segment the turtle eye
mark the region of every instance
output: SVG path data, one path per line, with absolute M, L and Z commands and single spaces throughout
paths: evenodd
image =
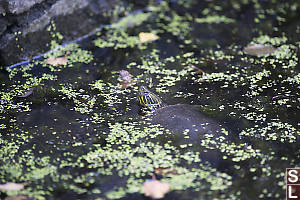
M 140 93 L 145 94 L 150 92 L 146 87 L 142 86 L 141 86 L 139 90 L 140 90 Z

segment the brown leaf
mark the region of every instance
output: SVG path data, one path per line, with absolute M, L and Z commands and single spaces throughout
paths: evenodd
M 60 57 L 54 58 L 56 57 L 50 57 L 46 59 L 46 63 L 54 66 L 65 65 L 67 64 L 68 60 L 67 56 L 63 56 L 65 57 Z
M 204 76 L 205 74 L 205 72 L 199 68 L 193 65 L 188 65 L 190 66 L 185 67 L 186 69 L 190 68 L 191 69 L 197 74 L 201 76 Z
M 122 70 L 119 72 L 121 76 L 121 78 L 124 82 L 125 81 L 129 82 L 132 81 L 132 76 L 129 72 L 125 70 Z
M 121 84 L 121 89 L 123 90 L 131 86 L 131 82 L 122 81 L 120 84 Z
M 133 82 L 132 77 L 132 76 L 129 72 L 125 70 L 122 70 L 118 73 L 120 73 L 121 77 L 122 80 L 120 84 L 121 84 L 121 89 L 125 89 L 131 86 Z
M 149 196 L 155 199 L 159 199 L 164 197 L 166 193 L 168 193 L 170 191 L 170 187 L 168 183 L 165 183 L 158 180 L 150 180 L 145 182 L 144 183 L 142 189 L 145 196 Z
M 10 196 L 5 198 L 5 200 L 25 200 L 29 199 L 29 197 L 25 195 L 17 195 L 13 196 Z
M 274 47 L 260 44 L 255 44 L 253 45 L 249 45 L 243 49 L 244 53 L 255 56 L 262 56 L 270 54 L 275 52 L 276 51 L 276 47 L 275 49 Z
M 154 41 L 160 38 L 156 35 L 152 33 L 150 33 L 140 32 L 139 35 L 140 42 L 143 43 Z
M 27 183 L 17 183 L 9 182 L 5 184 L 0 184 L 0 190 L 11 191 L 13 191 L 22 190 Z
M 168 168 L 155 168 L 154 171 L 155 174 L 163 176 L 165 175 L 172 174 L 174 175 L 179 173 L 178 172 L 176 169 Z

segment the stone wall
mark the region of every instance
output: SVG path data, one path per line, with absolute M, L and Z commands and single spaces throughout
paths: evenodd
M 7 66 L 23 61 L 27 60 L 50 49 L 51 34 L 47 29 L 52 21 L 55 25 L 55 31 L 60 32 L 64 37 L 62 42 L 67 42 L 73 40 L 90 32 L 101 25 L 111 23 L 116 20 L 127 12 L 140 8 L 147 4 L 147 1 L 135 3 L 135 1 L 115 0 L 0 0 L 0 67 Z

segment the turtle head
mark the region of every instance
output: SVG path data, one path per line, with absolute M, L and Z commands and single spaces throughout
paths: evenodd
M 148 108 L 153 111 L 161 107 L 163 107 L 164 104 L 160 98 L 153 93 L 145 86 L 140 86 L 138 92 L 138 98 L 140 105 L 144 106 L 144 107 Z
M 147 88 L 146 86 L 140 86 L 139 89 L 139 94 L 137 95 L 143 95 L 149 93 L 151 93 Z

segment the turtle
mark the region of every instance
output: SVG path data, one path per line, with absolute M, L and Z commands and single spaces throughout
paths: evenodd
M 200 145 L 202 140 L 208 137 L 213 140 L 218 137 L 222 138 L 226 137 L 227 142 L 232 142 L 232 137 L 224 130 L 228 128 L 223 126 L 220 122 L 202 111 L 200 105 L 178 104 L 172 105 L 168 105 L 162 101 L 159 97 L 152 92 L 145 86 L 140 86 L 137 93 L 139 105 L 152 112 L 149 112 L 146 117 L 151 124 L 159 125 L 168 130 L 167 134 L 163 134 L 164 139 L 160 139 L 160 141 L 164 140 L 171 141 L 173 145 L 181 145 L 192 144 L 193 148 L 196 148 L 198 152 L 202 152 L 200 158 L 205 161 L 207 161 L 214 166 L 221 166 L 222 154 L 216 149 L 204 150 Z
M 181 133 L 184 131 L 188 131 L 190 136 L 191 135 L 212 134 L 216 136 L 224 135 L 223 134 L 224 127 L 216 120 L 201 111 L 201 105 L 178 104 L 172 105 L 168 105 L 162 101 L 159 97 L 152 92 L 145 86 L 140 86 L 138 90 L 138 99 L 140 106 L 141 106 L 152 112 L 148 116 L 152 124 L 159 124 L 175 133 Z

